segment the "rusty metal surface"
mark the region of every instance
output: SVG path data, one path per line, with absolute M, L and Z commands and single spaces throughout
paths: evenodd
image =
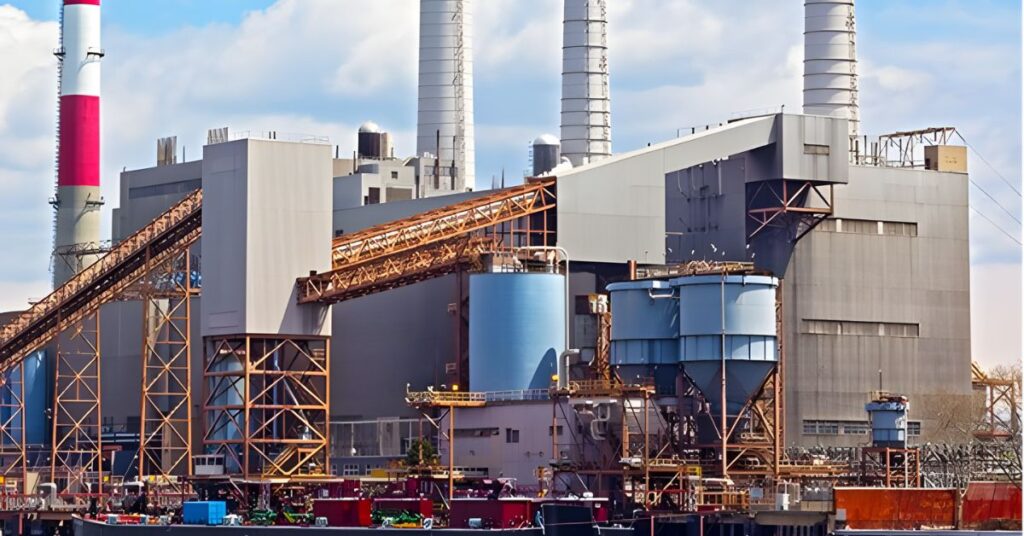
M 847 526 L 852 529 L 882 529 L 905 530 L 926 527 L 937 528 L 954 526 L 956 503 L 956 489 L 896 488 L 834 488 L 834 506 L 836 512 L 845 511 Z

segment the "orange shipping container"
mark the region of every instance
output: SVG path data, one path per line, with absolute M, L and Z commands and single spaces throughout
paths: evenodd
M 922 527 L 940 528 L 953 526 L 955 517 L 956 490 L 950 489 L 895 488 L 834 488 L 834 507 L 838 517 L 845 511 L 847 527 L 853 529 L 914 529 Z
M 1022 517 L 1022 496 L 1021 489 L 1012 483 L 1006 482 L 971 482 L 968 486 L 963 502 L 962 511 L 962 517 L 964 528 L 987 528 L 986 525 L 999 521 L 1015 521 L 1015 526 L 1019 528 Z

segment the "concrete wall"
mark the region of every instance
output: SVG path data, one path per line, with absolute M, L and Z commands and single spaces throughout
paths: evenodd
M 295 278 L 311 271 L 323 272 L 331 267 L 331 147 L 324 145 L 247 139 L 204 147 L 203 174 L 204 203 L 203 218 L 204 309 L 202 336 L 244 334 L 330 335 L 329 307 L 296 304 Z
M 910 396 L 909 421 L 922 421 L 922 437 L 911 437 L 912 442 L 925 442 L 937 431 L 936 412 L 956 407 L 970 395 L 970 338 L 967 174 L 868 167 L 851 167 L 849 184 L 836 190 L 835 217 L 860 220 L 917 223 L 917 236 L 886 235 L 831 231 L 828 225 L 810 233 L 798 245 L 784 280 L 786 308 L 787 443 L 838 445 L 857 445 L 869 440 L 863 435 L 814 435 L 802 433 L 803 420 L 868 420 L 863 408 L 870 391 L 879 389 L 879 369 L 882 373 L 882 389 Z M 816 320 L 918 324 L 919 336 L 813 334 L 807 320 Z
M 120 176 L 120 194 L 119 208 L 114 209 L 113 218 L 112 237 L 115 242 L 122 240 L 138 229 L 151 221 L 189 193 L 201 186 L 202 170 L 202 160 L 122 172 Z

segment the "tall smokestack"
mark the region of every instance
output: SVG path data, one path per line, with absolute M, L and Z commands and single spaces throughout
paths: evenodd
M 561 130 L 561 152 L 576 166 L 601 159 L 611 155 L 610 96 L 607 51 L 607 15 L 606 0 L 564 0 Z
M 854 0 L 805 0 L 805 7 L 804 113 L 809 114 L 845 118 L 849 120 L 849 134 L 856 137 L 859 132 L 858 92 Z
M 60 79 L 57 187 L 56 196 L 53 202 L 56 212 L 53 266 L 53 286 L 61 285 L 76 273 L 96 260 L 98 253 L 101 199 L 100 193 L 100 61 L 103 55 L 100 39 L 100 0 L 64 0 L 61 29 L 61 45 L 58 51 Z
M 473 101 L 472 36 L 472 0 L 420 0 L 419 95 L 418 103 L 417 154 L 431 153 L 440 159 L 439 170 L 443 177 L 438 183 L 442 189 L 451 184 L 457 192 L 475 187 L 475 165 Z M 435 181 L 426 181 L 430 191 Z

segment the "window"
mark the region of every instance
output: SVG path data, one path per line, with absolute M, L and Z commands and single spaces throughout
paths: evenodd
M 399 177 L 398 171 L 391 171 L 391 178 L 394 179 L 398 179 Z
M 487 437 L 499 435 L 499 428 L 457 428 L 455 431 L 455 437 Z
M 914 237 L 918 236 L 918 224 L 913 222 L 902 222 L 838 218 L 831 218 L 823 221 L 814 229 L 819 232 L 827 232 L 857 234 L 902 236 Z
M 921 422 L 917 421 L 909 421 L 907 429 L 908 436 L 921 436 Z
M 515 429 L 507 428 L 505 429 L 506 435 L 506 443 L 519 443 L 519 430 Z
M 561 425 L 556 426 L 558 427 L 554 427 L 554 429 L 557 433 L 558 436 L 562 436 L 564 432 L 563 426 Z M 553 427 L 549 425 L 549 436 L 551 436 L 552 435 Z
M 174 194 L 179 193 L 187 193 L 202 187 L 202 178 L 194 179 L 140 187 L 129 188 L 128 195 L 129 199 L 135 199 L 153 196 Z
M 380 204 L 380 188 L 376 187 L 370 187 L 368 190 L 368 196 L 366 196 L 367 200 L 366 204 Z
M 838 320 L 804 319 L 802 333 L 808 334 L 825 335 L 870 336 L 905 337 L 918 337 L 920 333 L 920 324 L 912 323 L 870 322 Z
M 870 431 L 870 426 L 868 422 L 844 422 L 842 428 L 842 433 L 845 435 L 867 435 Z
M 866 421 L 842 421 L 820 420 L 803 420 L 803 435 L 868 435 L 870 432 L 870 423 Z
M 347 464 L 349 463 L 343 465 L 343 476 L 355 476 L 359 474 L 359 464 Z
M 804 153 L 812 155 L 830 155 L 830 148 L 828 145 L 810 144 L 804 144 Z

